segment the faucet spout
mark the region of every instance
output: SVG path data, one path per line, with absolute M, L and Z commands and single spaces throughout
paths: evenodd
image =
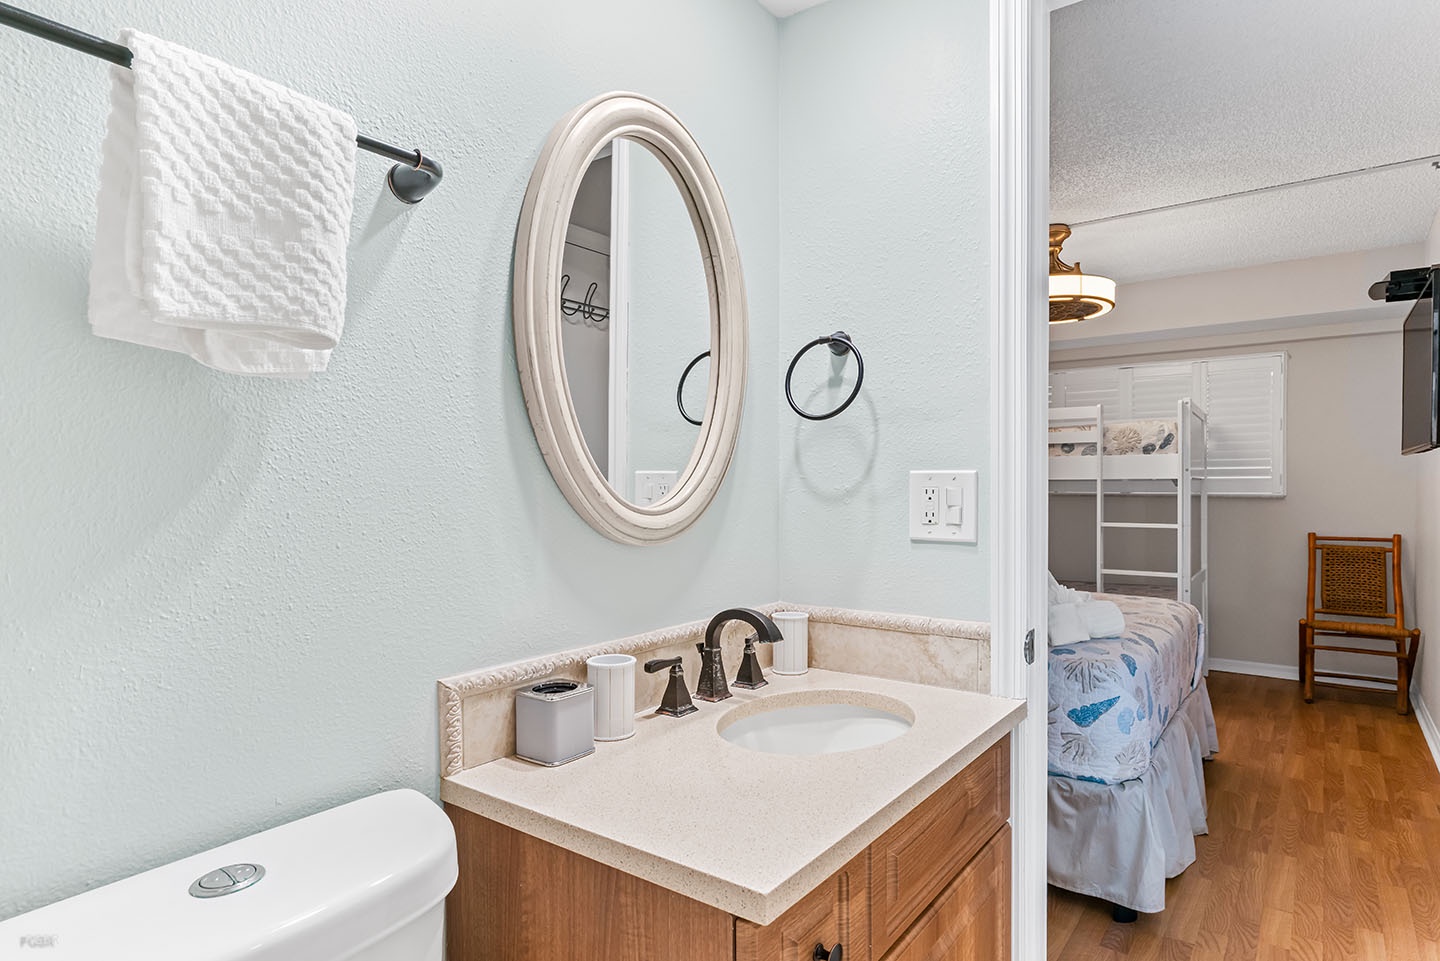
M 738 620 L 747 623 L 755 630 L 758 640 L 763 643 L 773 643 L 783 640 L 783 635 L 774 621 L 766 615 L 756 610 L 745 608 L 735 608 L 720 612 L 710 621 L 706 631 L 704 647 L 708 649 L 719 647 L 720 629 L 729 621 Z
M 722 652 L 719 641 L 721 630 L 726 623 L 736 620 L 743 621 L 755 630 L 755 639 L 763 643 L 772 643 L 783 640 L 783 635 L 773 620 L 761 612 L 746 608 L 736 608 L 723 611 L 713 617 L 707 626 L 704 643 L 696 644 L 701 656 L 701 674 L 694 693 L 696 697 L 709 701 L 719 701 L 731 696 L 722 661 Z

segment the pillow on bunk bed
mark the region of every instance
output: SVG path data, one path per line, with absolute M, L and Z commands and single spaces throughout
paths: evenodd
M 1108 422 L 1104 431 L 1103 446 L 1105 455 L 1139 455 L 1175 453 L 1178 425 L 1176 421 L 1155 419 Z M 1048 456 L 1094 456 L 1097 452 L 1097 444 L 1068 442 L 1048 444 Z M 1049 428 L 1052 433 L 1066 432 L 1072 434 L 1095 430 L 1092 424 Z

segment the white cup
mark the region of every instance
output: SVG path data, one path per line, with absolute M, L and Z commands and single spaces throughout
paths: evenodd
M 599 741 L 614 741 L 629 738 L 635 733 L 635 657 L 622 654 L 605 654 L 587 658 L 587 681 L 594 689 L 594 740 Z
M 780 675 L 802 675 L 808 672 L 808 614 L 803 612 L 781 611 L 773 614 L 772 618 L 779 628 L 784 640 L 773 644 L 773 672 Z

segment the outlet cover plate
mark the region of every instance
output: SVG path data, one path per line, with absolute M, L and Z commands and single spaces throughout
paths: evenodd
M 634 503 L 638 506 L 649 506 L 662 500 L 668 496 L 678 482 L 678 471 L 650 471 L 636 470 L 635 475 L 635 498 Z
M 974 544 L 978 542 L 978 472 L 974 470 L 953 470 L 910 471 L 908 525 L 910 540 L 915 541 Z

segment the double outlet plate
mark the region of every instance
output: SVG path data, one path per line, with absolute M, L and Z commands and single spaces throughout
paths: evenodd
M 910 540 L 974 544 L 978 541 L 978 473 L 974 470 L 933 470 L 910 472 L 909 525 Z
M 648 506 L 656 503 L 668 496 L 678 482 L 678 471 L 648 471 L 636 470 L 635 475 L 635 495 L 633 501 L 637 506 Z
M 974 470 L 933 470 L 910 472 L 909 535 L 911 540 L 950 543 L 975 544 L 978 540 L 978 473 Z M 639 506 L 648 506 L 661 500 L 669 494 L 678 480 L 678 471 L 635 471 L 635 503 Z

